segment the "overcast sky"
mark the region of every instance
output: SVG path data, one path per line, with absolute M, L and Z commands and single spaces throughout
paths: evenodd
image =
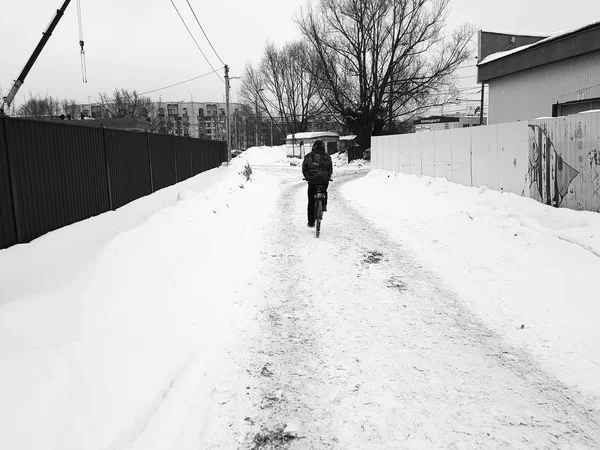
M 71 99 L 81 102 L 94 101 L 100 92 L 110 93 L 117 87 L 146 92 L 208 73 L 212 70 L 187 32 L 170 0 L 81 0 L 88 83 L 83 84 L 80 65 L 77 2 L 73 0 L 46 47 L 26 79 L 16 100 L 18 104 L 31 93 Z M 278 44 L 301 37 L 292 18 L 307 0 L 229 0 L 211 1 L 189 0 L 203 28 L 222 60 L 230 66 L 230 76 L 239 76 L 249 61 L 256 63 L 260 58 L 265 41 L 270 40 Z M 548 33 L 576 27 L 600 19 L 600 0 L 555 1 L 551 0 L 452 0 L 448 25 L 453 27 L 465 21 L 485 30 Z M 64 0 L 5 0 L 0 8 L 0 90 L 5 94 L 36 46 L 45 27 Z M 224 84 L 214 73 L 192 82 L 150 94 L 156 101 L 161 94 L 164 101 L 224 101 Z M 210 47 L 192 14 L 186 0 L 173 0 L 215 70 L 223 65 Z M 475 67 L 461 70 L 461 87 L 475 86 Z M 232 100 L 236 100 L 239 80 L 232 80 Z

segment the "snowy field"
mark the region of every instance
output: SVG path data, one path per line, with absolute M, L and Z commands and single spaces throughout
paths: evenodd
M 552 208 L 515 195 L 459 186 L 443 180 L 368 170 L 369 163 L 334 155 L 334 177 L 321 240 L 305 224 L 305 191 L 298 158 L 289 158 L 284 147 L 250 148 L 226 167 L 217 168 L 108 213 L 50 233 L 27 244 L 0 251 L 0 449 L 121 449 L 278 448 L 264 432 L 282 423 L 279 435 L 292 439 L 283 448 L 598 448 L 600 437 L 600 230 L 600 215 Z M 247 161 L 255 168 L 250 182 L 241 174 Z

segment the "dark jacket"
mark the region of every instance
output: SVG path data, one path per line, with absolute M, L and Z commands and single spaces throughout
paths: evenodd
M 325 152 L 324 145 L 317 145 L 318 140 L 313 147 L 312 151 L 305 156 L 302 166 L 302 172 L 306 180 L 311 184 L 325 183 L 329 181 L 333 171 L 333 167 L 331 157 Z

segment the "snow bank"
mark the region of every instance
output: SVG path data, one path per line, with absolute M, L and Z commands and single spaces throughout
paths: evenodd
M 347 152 L 338 152 L 330 156 L 332 157 L 332 162 L 334 166 L 334 170 L 355 170 L 359 168 L 366 169 L 370 169 L 370 161 L 362 159 L 356 159 L 348 163 L 348 157 Z
M 378 191 L 391 189 L 395 192 L 412 194 L 398 196 L 397 206 L 403 206 L 419 217 L 431 219 L 464 218 L 465 215 L 473 219 L 483 220 L 495 228 L 501 228 L 509 232 L 519 232 L 525 229 L 573 243 L 600 257 L 600 215 L 594 212 L 576 211 L 563 208 L 554 208 L 540 203 L 534 200 L 513 194 L 490 190 L 486 187 L 473 188 L 450 182 L 444 178 L 435 178 L 374 170 L 369 173 L 366 178 L 375 184 Z
M 545 367 L 564 381 L 596 396 L 600 407 L 600 327 L 600 300 L 600 214 L 553 208 L 531 199 L 487 189 L 466 187 L 443 179 L 373 170 L 367 176 L 342 188 L 345 196 L 356 201 L 375 224 L 403 243 L 428 264 L 493 331 L 499 333 L 511 344 L 528 350 Z
M 250 163 L 252 165 L 301 166 L 303 160 L 298 156 L 292 157 L 292 148 L 289 144 L 275 147 L 251 147 L 234 159 Z M 359 159 L 348 163 L 347 152 L 338 152 L 331 155 L 335 173 L 336 170 L 354 170 L 358 168 L 370 168 L 370 161 Z M 297 156 L 299 153 L 299 147 L 296 146 L 295 151 Z
M 288 158 L 288 155 L 291 155 L 291 146 L 281 145 L 283 146 L 277 146 L 271 147 L 267 146 L 255 147 L 251 147 L 239 155 L 236 159 L 240 159 L 248 162 L 252 165 L 290 165 L 290 160 L 298 158 Z M 296 145 L 296 153 L 300 150 Z
M 224 343 L 233 337 L 236 323 L 246 320 L 235 300 L 235 290 L 251 277 L 262 239 L 258 236 L 267 214 L 256 215 L 253 206 L 259 202 L 262 208 L 272 208 L 277 190 L 268 174 L 255 174 L 251 183 L 239 175 L 244 163 L 239 160 L 139 200 L 119 209 L 48 234 L 30 243 L 0 251 L 0 447 L 14 449 L 49 448 L 58 449 L 129 448 L 145 434 L 148 423 L 161 413 L 161 406 L 183 380 L 193 383 L 192 391 L 210 395 L 210 378 L 224 362 Z M 162 435 L 169 437 L 169 416 L 161 425 Z M 161 448 L 159 441 L 147 443 L 140 448 Z M 208 408 L 208 396 L 198 404 Z

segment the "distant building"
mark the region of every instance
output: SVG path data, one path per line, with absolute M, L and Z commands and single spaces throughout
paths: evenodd
M 338 150 L 339 133 L 335 132 L 316 131 L 312 132 L 301 132 L 293 134 L 288 134 L 286 137 L 286 146 L 298 147 L 299 151 L 302 146 L 301 153 L 295 154 L 301 157 L 310 152 L 315 141 L 320 140 L 324 142 L 328 154 L 335 154 Z
M 479 47 L 478 82 L 487 84 L 489 88 L 488 118 L 490 124 L 568 115 L 600 108 L 600 81 L 598 77 L 600 70 L 600 20 L 565 32 L 556 33 L 547 37 L 504 33 L 479 32 Z
M 415 132 L 434 131 L 458 128 L 463 128 L 480 125 L 480 116 L 474 116 L 447 115 L 449 116 L 431 116 L 418 119 L 413 121 Z
M 227 141 L 226 103 L 213 102 L 177 102 L 162 101 L 154 103 L 154 114 L 159 123 L 158 133 L 173 134 L 215 140 Z M 236 129 L 239 133 L 240 121 L 237 113 L 241 108 L 241 104 L 235 103 L 230 103 L 231 134 L 234 148 L 239 148 L 235 145 L 236 139 Z
M 154 110 L 150 112 L 150 129 L 155 132 L 163 134 L 170 134 L 215 140 L 227 141 L 226 103 L 200 102 L 191 101 L 187 102 L 163 101 L 153 102 Z M 241 109 L 241 103 L 230 103 L 230 109 L 231 129 L 233 148 L 241 148 L 235 144 L 240 140 L 242 123 L 245 127 L 245 120 L 237 114 Z M 103 105 L 99 103 L 79 104 L 81 114 L 87 118 L 106 121 L 109 117 L 109 113 Z

